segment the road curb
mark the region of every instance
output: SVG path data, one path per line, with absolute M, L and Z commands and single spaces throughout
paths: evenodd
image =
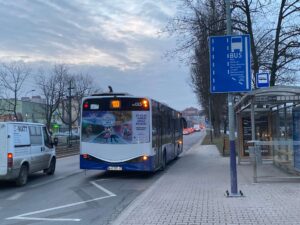
M 79 153 L 77 152 L 71 152 L 67 154 L 59 154 L 55 157 L 59 158 L 63 158 L 72 156 L 79 155 Z
M 147 198 L 149 194 L 159 186 L 159 181 L 163 178 L 164 174 L 159 178 L 159 179 L 155 181 L 153 185 L 141 194 L 126 207 L 117 218 L 117 219 L 112 222 L 113 225 L 122 225 L 122 223 L 130 214 L 143 200 Z
M 122 225 L 122 223 L 131 213 L 134 209 L 144 201 L 144 199 L 148 198 L 149 194 L 160 186 L 160 182 L 164 177 L 167 172 L 168 171 L 165 171 L 160 178 L 155 181 L 151 187 L 146 190 L 141 194 L 126 207 L 117 218 L 117 219 L 112 222 L 112 225 Z M 196 148 L 200 146 L 204 138 L 201 138 L 199 141 L 190 148 L 184 152 L 181 156 L 181 157 L 196 149 Z
M 181 156 L 183 156 L 194 150 L 195 148 L 199 147 L 202 143 L 205 137 L 205 134 L 204 136 L 200 138 L 200 140 L 193 145 L 188 149 L 181 154 Z

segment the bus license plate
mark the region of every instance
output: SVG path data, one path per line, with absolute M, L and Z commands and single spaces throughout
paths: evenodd
M 118 166 L 110 166 L 106 169 L 113 171 L 122 171 L 122 167 Z

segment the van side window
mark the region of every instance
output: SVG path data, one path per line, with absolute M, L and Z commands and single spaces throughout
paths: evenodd
M 44 141 L 45 145 L 50 148 L 54 148 L 53 147 L 51 143 L 51 140 L 48 133 L 45 126 L 44 128 L 43 126 L 43 131 Z
M 31 145 L 42 145 L 42 138 L 41 127 L 33 126 L 29 126 L 30 139 Z

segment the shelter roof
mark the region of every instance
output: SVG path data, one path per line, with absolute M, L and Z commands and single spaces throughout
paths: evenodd
M 267 104 L 273 104 L 271 105 L 278 104 L 282 104 L 292 102 L 300 102 L 300 87 L 298 86 L 271 86 L 273 87 L 257 89 L 252 91 L 245 94 L 235 106 L 235 110 L 238 110 L 250 104 L 253 99 L 254 103 Z

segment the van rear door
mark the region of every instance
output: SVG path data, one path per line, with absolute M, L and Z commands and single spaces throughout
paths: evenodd
M 5 123 L 0 123 L 0 175 L 6 175 L 7 173 L 7 127 Z

